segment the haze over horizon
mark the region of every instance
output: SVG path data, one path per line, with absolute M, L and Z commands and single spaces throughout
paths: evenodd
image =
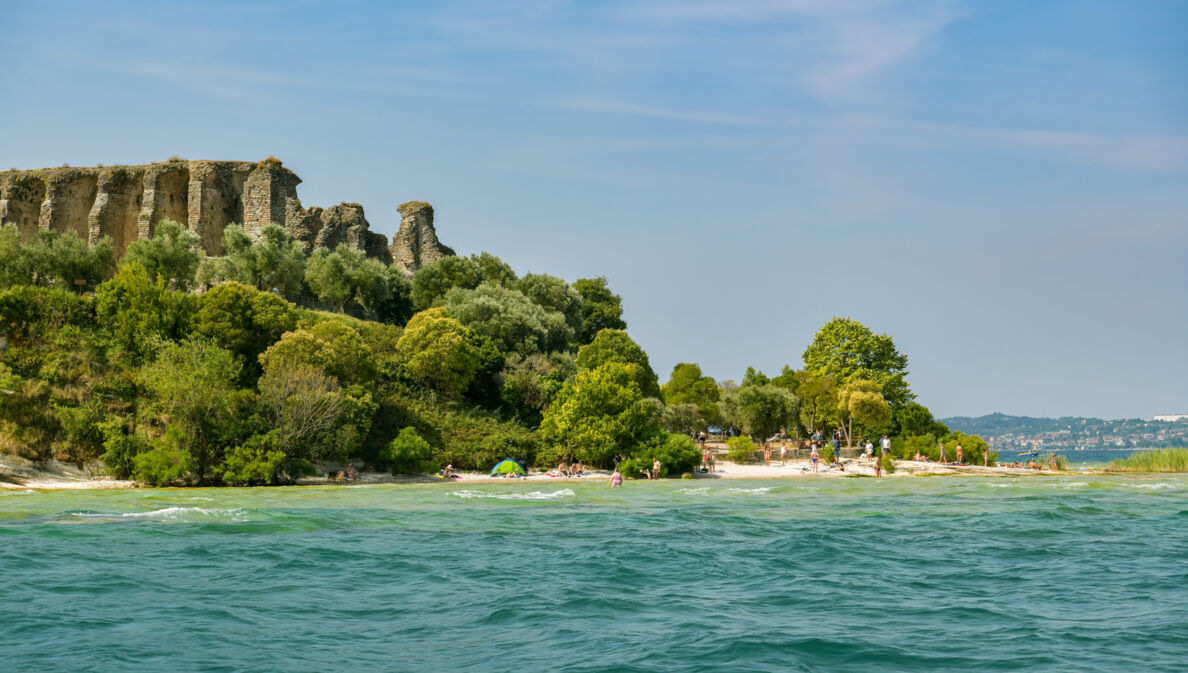
M 17 0 L 0 7 L 7 41 L 0 168 L 146 163 L 170 157 L 255 160 L 274 154 L 305 180 L 298 190 L 306 206 L 360 201 L 374 230 L 392 236 L 399 223 L 396 204 L 417 198 L 435 205 L 439 236 L 462 255 L 488 250 L 521 271 L 547 272 L 571 279 L 603 274 L 622 297 L 630 333 L 648 352 L 662 381 L 677 362 L 697 362 L 716 379 L 740 379 L 748 364 L 775 375 L 784 364 L 796 367 L 815 330 L 836 314 L 888 333 L 908 356 L 912 388 L 937 417 L 985 415 L 1140 417 L 1188 411 L 1188 63 L 1188 5 L 1170 2 L 858 2 L 844 5 L 818 0 L 697 3 L 662 2 L 387 3 L 40 3 Z

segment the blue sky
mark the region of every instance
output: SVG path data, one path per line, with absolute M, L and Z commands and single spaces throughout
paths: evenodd
M 304 179 L 299 193 L 307 206 L 360 201 L 375 230 L 391 235 L 399 223 L 396 204 L 417 198 L 435 204 L 439 236 L 462 254 L 490 250 L 518 269 L 569 277 L 605 275 L 623 298 L 631 333 L 647 350 L 662 378 L 680 361 L 696 361 L 714 377 L 738 379 L 749 364 L 771 373 L 796 365 L 816 329 L 834 315 L 849 316 L 889 334 L 909 357 L 912 387 L 936 414 L 1147 416 L 1188 410 L 1188 45 L 1188 5 L 1177 2 L 837 2 L 825 0 L 702 2 L 272 2 L 108 3 L 7 1 L 0 5 L 6 55 L 0 73 L 0 166 L 28 167 L 155 162 L 170 157 L 255 160 L 275 154 Z

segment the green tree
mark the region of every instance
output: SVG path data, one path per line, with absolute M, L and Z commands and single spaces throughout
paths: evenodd
M 414 379 L 449 399 L 456 400 L 472 381 L 479 364 L 479 352 L 473 344 L 473 334 L 457 320 L 450 317 L 443 308 L 434 308 L 415 314 L 409 322 L 396 345 L 396 353 L 403 363 L 405 368 Z
M 565 382 L 577 372 L 572 353 L 556 352 L 548 354 L 536 353 L 524 356 L 514 354 L 508 357 L 498 378 L 501 394 L 501 407 L 506 415 L 526 425 L 534 427 L 540 424 L 543 410 L 550 404 Z
M 337 448 L 335 432 L 340 428 L 350 401 L 341 391 L 338 381 L 316 366 L 273 358 L 268 362 L 272 365 L 258 381 L 259 397 L 259 408 L 270 429 L 272 447 L 282 452 L 282 463 L 289 464 L 298 460 L 321 460 Z
M 548 311 L 531 301 L 518 291 L 485 283 L 475 289 L 453 288 L 446 294 L 444 305 L 448 313 L 476 334 L 490 338 L 501 352 L 524 355 L 565 349 L 572 338 L 572 330 L 568 327 L 562 314 Z
M 511 267 L 498 257 L 487 252 L 483 252 L 473 258 L 477 263 L 482 273 L 483 282 L 498 286 L 515 286 L 517 279 L 517 275 Z
M 712 377 L 704 376 L 699 365 L 692 363 L 680 363 L 675 365 L 668 382 L 661 387 L 662 396 L 666 404 L 695 404 L 699 414 L 707 424 L 717 424 L 721 422 L 721 413 L 718 406 L 721 391 Z
M 708 425 L 700 413 L 697 405 L 690 403 L 679 403 L 664 406 L 661 412 L 660 423 L 661 427 L 670 432 L 688 435 L 705 429 Z
M 137 240 L 130 245 L 121 264 L 138 263 L 143 266 L 151 279 L 162 278 L 166 286 L 176 290 L 187 291 L 192 287 L 202 255 L 201 240 L 197 234 L 188 230 L 178 223 L 171 220 L 163 220 L 156 224 L 155 230 L 150 238 Z
M 387 269 L 376 260 L 368 259 L 363 251 L 348 248 L 345 244 L 339 244 L 333 252 L 321 247 L 310 256 L 306 269 L 305 280 L 317 298 L 330 303 L 341 313 L 347 306 L 358 299 L 369 311 L 387 299 L 389 294 Z
M 621 297 L 611 292 L 604 277 L 586 279 L 578 279 L 572 286 L 582 298 L 582 324 L 577 336 L 580 343 L 590 343 L 602 329 L 626 330 L 627 324 L 622 318 L 622 306 Z
M 285 333 L 294 329 L 297 321 L 297 311 L 293 305 L 277 296 L 236 282 L 226 282 L 204 293 L 198 299 L 198 309 L 193 322 L 193 333 L 209 340 L 237 355 L 245 368 L 245 373 L 251 380 L 259 375 L 258 356 Z
M 583 314 L 583 300 L 581 295 L 563 279 L 551 275 L 530 273 L 525 275 L 514 285 L 516 289 L 547 311 L 559 313 L 565 317 L 566 324 L 577 334 L 582 328 Z
M 660 398 L 660 390 L 656 375 L 652 369 L 646 352 L 623 331 L 615 329 L 602 329 L 590 342 L 579 349 L 576 362 L 579 369 L 592 370 L 610 362 L 636 365 L 637 384 L 646 397 Z
M 198 269 L 196 282 L 201 287 L 210 287 L 224 282 L 235 281 L 266 291 L 276 290 L 285 297 L 293 298 L 300 295 L 305 274 L 306 258 L 303 246 L 282 228 L 276 225 L 268 225 L 261 230 L 259 239 L 255 241 L 245 233 L 240 225 L 233 224 L 226 227 L 222 237 L 224 256 L 204 258 Z
M 740 388 L 755 386 L 763 386 L 770 383 L 770 379 L 761 371 L 749 365 L 740 383 Z
M 18 229 L 10 224 L 0 228 L 0 287 L 31 285 L 62 287 L 80 293 L 99 284 L 113 267 L 113 248 L 109 238 L 103 237 L 94 246 L 90 246 L 73 232 L 40 231 L 35 238 L 22 242 Z
M 837 407 L 845 429 L 847 445 L 852 445 L 854 437 L 853 425 L 856 421 L 862 430 L 869 432 L 880 433 L 889 426 L 891 419 L 891 408 L 881 394 L 878 383 L 855 378 L 841 387 L 837 394 Z
M 795 396 L 785 389 L 769 384 L 741 386 L 737 392 L 738 404 L 738 415 L 742 430 L 761 444 L 765 444 L 768 438 L 778 432 L 787 425 L 795 411 Z
M 654 407 L 645 397 L 637 382 L 641 376 L 638 365 L 611 361 L 593 369 L 579 370 L 572 381 L 564 386 L 550 406 L 545 410 L 541 426 L 542 438 L 579 459 L 593 465 L 607 466 L 615 453 L 628 453 L 638 443 L 657 432 L 653 421 Z
M 485 278 L 483 268 L 475 257 L 465 257 L 447 256 L 434 261 L 424 266 L 413 276 L 411 294 L 413 305 L 417 311 L 423 311 L 433 306 L 453 288 L 473 289 L 478 287 Z
M 327 375 L 333 377 L 343 386 L 366 384 L 373 382 L 377 374 L 377 364 L 373 354 L 357 331 L 338 319 L 328 319 L 285 334 L 258 357 L 265 372 L 279 369 L 285 366 L 311 365 Z
M 167 289 L 163 276 L 152 278 L 140 262 L 132 261 L 122 265 L 114 277 L 97 288 L 95 310 L 99 325 L 109 330 L 118 347 L 136 362 L 151 355 L 162 341 L 181 338 L 188 334 L 195 301 L 192 296 Z
M 160 419 L 184 437 L 184 442 L 174 442 L 171 447 L 189 450 L 198 482 L 204 481 L 212 466 L 219 462 L 217 439 L 221 424 L 230 419 L 236 407 L 236 385 L 241 367 L 230 352 L 206 341 L 185 341 L 180 343 L 169 343 L 162 348 L 155 361 L 143 368 L 137 377 L 147 393 L 146 413 L 151 417 Z
M 806 370 L 817 376 L 832 375 L 841 386 L 853 380 L 868 380 L 876 382 L 892 407 L 897 408 L 915 398 L 906 381 L 908 358 L 897 350 L 890 335 L 877 335 L 864 324 L 847 318 L 835 317 L 818 330 L 813 341 L 806 349 L 803 355 Z
M 935 418 L 927 407 L 915 402 L 910 402 L 894 410 L 891 433 L 895 435 L 920 435 L 931 434 L 935 436 L 944 436 L 949 434 L 950 430 L 946 425 Z
M 833 375 L 820 375 L 807 371 L 797 371 L 794 375 L 799 403 L 800 420 L 811 434 L 816 431 L 824 429 L 824 424 L 831 422 L 836 411 L 836 381 Z
M 415 427 L 407 426 L 381 451 L 380 458 L 391 465 L 393 473 L 403 473 L 407 474 L 428 473 L 436 471 L 437 465 L 431 460 L 432 448 L 430 444 L 418 434 Z

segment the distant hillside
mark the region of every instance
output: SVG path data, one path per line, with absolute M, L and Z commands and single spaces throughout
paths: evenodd
M 972 434 L 996 438 L 996 443 L 1002 447 L 1076 449 L 1081 448 L 1188 447 L 1188 421 L 1169 422 L 1138 419 L 1122 419 L 1112 420 L 1078 417 L 1044 418 L 1017 416 L 995 413 L 978 417 L 953 417 L 941 419 L 950 428 Z

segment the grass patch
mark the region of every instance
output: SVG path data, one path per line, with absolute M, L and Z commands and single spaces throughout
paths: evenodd
M 1111 462 L 1105 469 L 1109 472 L 1170 472 L 1179 473 L 1188 472 L 1188 449 L 1180 448 L 1154 451 L 1145 451 L 1136 453 L 1124 459 L 1118 459 Z

